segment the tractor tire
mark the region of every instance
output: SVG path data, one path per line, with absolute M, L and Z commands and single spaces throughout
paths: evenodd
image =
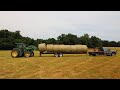
M 15 58 L 19 56 L 19 52 L 16 50 L 12 50 L 11 55 L 14 59 Z
M 30 52 L 24 52 L 24 56 L 26 57 L 30 57 L 31 53 L 30 55 Z
M 31 52 L 30 55 L 30 57 L 33 57 L 34 56 L 34 52 Z

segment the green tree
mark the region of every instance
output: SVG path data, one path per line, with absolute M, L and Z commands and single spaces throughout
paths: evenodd
M 61 44 L 69 45 L 73 45 L 78 43 L 78 39 L 77 35 L 76 35 L 69 33 L 68 34 L 64 35 L 66 34 L 61 34 L 61 35 L 57 37 L 58 43 Z
M 91 43 L 90 38 L 88 34 L 85 34 L 79 38 L 81 44 L 86 45 L 89 47 L 91 47 Z
M 66 35 L 65 34 L 61 34 L 61 35 L 57 37 L 57 43 L 59 44 L 63 44 L 63 39 L 64 39 Z
M 54 38 L 50 38 L 46 40 L 46 44 L 56 44 L 57 42 Z
M 102 40 L 102 43 L 103 47 L 109 47 L 110 46 L 110 42 L 107 40 Z
M 115 47 L 117 47 L 117 43 L 114 41 L 110 41 L 110 46 Z
M 90 41 L 92 45 L 91 47 L 93 48 L 98 47 L 102 47 L 102 40 L 95 36 L 91 36 Z
M 120 47 L 120 41 L 118 41 L 117 44 L 118 47 Z
M 19 39 L 23 38 L 22 37 L 20 34 L 20 31 L 18 29 L 16 32 L 15 30 L 14 37 L 14 38 Z

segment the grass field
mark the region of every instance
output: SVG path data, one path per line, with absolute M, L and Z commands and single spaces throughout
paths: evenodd
M 86 55 L 70 54 L 71 55 L 65 54 L 64 57 L 53 57 L 53 54 L 46 55 L 42 55 L 42 57 L 39 57 L 39 52 L 37 51 L 35 51 L 35 56 L 33 57 L 27 58 L 23 57 L 17 58 L 12 58 L 10 54 L 11 54 L 11 51 L 0 51 L 0 79 L 120 79 L 120 48 L 116 47 L 118 48 L 111 48 L 118 51 L 117 55 L 115 56 L 90 56 Z

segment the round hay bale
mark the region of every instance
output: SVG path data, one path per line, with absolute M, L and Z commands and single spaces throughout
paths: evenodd
M 86 45 L 82 45 L 82 52 L 87 52 L 88 47 Z
M 54 45 L 53 47 L 53 51 L 56 52 L 60 52 L 60 47 L 59 49 L 60 45 Z
M 65 50 L 65 45 L 59 45 L 59 48 L 60 52 L 64 52 Z
M 74 53 L 77 51 L 76 46 L 77 45 L 70 45 L 71 52 Z
M 53 44 L 47 44 L 47 51 L 49 52 L 53 52 L 54 46 L 53 48 Z
M 72 52 L 71 51 L 70 45 L 64 45 L 64 52 L 68 53 Z
M 79 52 L 77 53 L 82 52 L 82 45 L 75 45 L 76 47 L 76 52 Z
M 42 52 L 46 51 L 46 44 L 44 43 L 40 44 L 38 46 L 39 51 Z

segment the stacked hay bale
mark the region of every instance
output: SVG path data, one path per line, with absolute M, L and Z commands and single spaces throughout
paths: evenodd
M 59 45 L 59 48 L 61 52 L 64 52 L 65 50 L 65 45 L 61 44 L 63 45 Z
M 54 50 L 54 48 L 53 44 L 47 44 L 47 51 L 49 52 Z
M 73 53 L 77 52 L 77 50 L 76 45 L 70 45 L 71 53 Z
M 39 44 L 38 47 L 40 52 L 43 52 L 47 50 L 47 47 L 45 43 L 41 43 L 43 44 Z
M 60 52 L 60 47 L 59 49 L 60 45 L 54 45 L 53 48 L 53 52 Z
M 43 42 L 43 44 L 39 44 L 38 47 L 40 51 L 41 52 L 46 51 L 51 52 L 55 52 L 68 53 L 79 53 L 83 52 L 83 53 L 87 52 L 87 48 L 88 49 L 86 45 L 57 45 L 49 44 L 45 45 Z

